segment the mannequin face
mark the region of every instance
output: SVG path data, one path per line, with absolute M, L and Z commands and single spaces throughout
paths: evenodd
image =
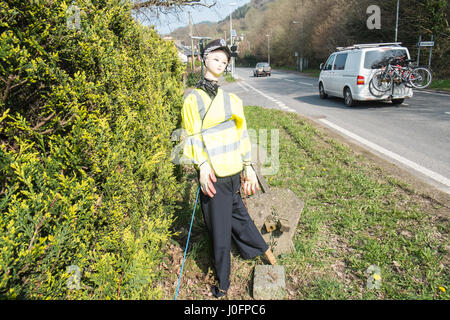
M 228 57 L 224 51 L 220 50 L 216 50 L 208 54 L 205 61 L 205 65 L 207 69 L 207 73 L 205 74 L 205 78 L 213 80 L 217 80 L 217 79 L 224 71 L 228 63 Z

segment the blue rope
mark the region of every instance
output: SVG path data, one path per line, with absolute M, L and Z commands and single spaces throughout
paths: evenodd
M 182 264 L 179 278 L 176 292 L 174 299 L 175 301 L 177 298 L 177 297 L 181 280 L 182 274 L 186 256 L 187 251 L 192 228 L 193 222 L 194 217 L 198 199 L 199 194 L 200 190 L 200 187 L 198 187 L 197 195 L 196 197 L 194 209 L 192 214 L 190 226 L 188 236 L 185 250 Z

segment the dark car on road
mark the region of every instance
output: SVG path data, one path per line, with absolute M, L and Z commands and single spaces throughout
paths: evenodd
M 265 76 L 271 76 L 271 69 L 270 65 L 266 62 L 259 62 L 255 67 L 255 68 L 253 72 L 254 77 Z

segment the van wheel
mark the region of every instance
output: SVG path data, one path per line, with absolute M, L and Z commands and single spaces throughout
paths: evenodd
M 403 103 L 404 101 L 403 97 L 402 99 L 393 99 L 391 100 L 394 105 L 398 105 Z
M 323 86 L 323 84 L 321 83 L 319 83 L 319 95 L 321 99 L 325 99 L 329 96 L 325 93 Z
M 344 102 L 345 106 L 350 107 L 354 105 L 354 100 L 353 100 L 351 92 L 349 88 L 347 86 L 344 90 Z

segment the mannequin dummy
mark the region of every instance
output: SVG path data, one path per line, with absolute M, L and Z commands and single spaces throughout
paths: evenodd
M 207 56 L 204 61 L 205 67 L 206 67 L 205 80 L 201 81 L 197 84 L 197 87 L 204 89 L 212 99 L 217 93 L 218 87 L 218 78 L 222 75 L 226 68 L 228 64 L 229 59 L 227 53 L 219 49 L 211 52 Z M 260 189 L 257 180 L 256 174 L 250 166 L 249 168 L 244 168 L 248 171 L 244 178 L 244 190 L 248 196 L 257 192 L 255 191 Z M 204 194 L 205 193 L 212 197 L 216 190 L 211 190 L 205 190 Z M 213 170 L 208 181 L 209 186 L 209 181 L 214 181 L 215 178 Z
M 214 297 L 221 297 L 225 295 L 230 285 L 229 276 L 231 265 L 230 252 L 232 238 L 245 259 L 251 259 L 257 256 L 264 254 L 271 264 L 276 264 L 275 258 L 251 219 L 242 201 L 240 193 L 240 174 L 244 169 L 244 192 L 249 195 L 259 190 L 258 181 L 250 161 L 251 157 L 250 153 L 251 147 L 246 125 L 242 102 L 236 95 L 223 91 L 218 85 L 218 80 L 225 70 L 229 62 L 231 53 L 224 40 L 218 39 L 209 43 L 202 52 L 202 56 L 206 69 L 204 79 L 198 82 L 193 92 L 186 97 L 182 110 L 183 126 L 192 140 L 184 150 L 186 156 L 191 159 L 198 169 L 198 175 L 201 189 L 200 200 L 204 220 L 211 238 L 216 272 L 219 285 L 211 288 Z

